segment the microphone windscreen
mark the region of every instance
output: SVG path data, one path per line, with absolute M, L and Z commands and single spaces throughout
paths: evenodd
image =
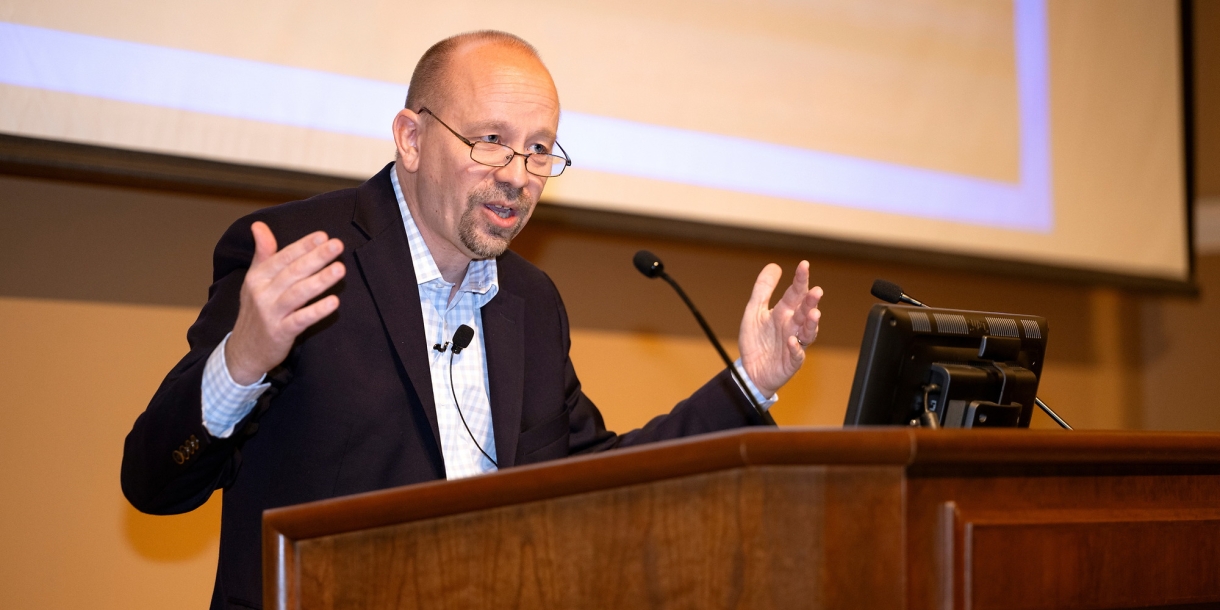
M 882 279 L 876 279 L 872 286 L 871 294 L 878 299 L 891 303 L 898 303 L 903 295 L 903 291 L 899 285 Z
M 646 250 L 640 250 L 634 255 L 633 262 L 636 268 L 644 275 L 649 278 L 656 278 L 663 272 L 664 268 L 662 262 L 652 253 Z
M 474 331 L 470 326 L 463 324 L 455 331 L 452 341 L 453 344 L 457 349 L 459 351 L 468 347 L 472 340 L 474 335 Z

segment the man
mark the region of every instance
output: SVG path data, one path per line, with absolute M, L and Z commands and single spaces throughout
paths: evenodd
M 816 339 L 821 289 L 808 289 L 808 263 L 802 262 L 777 308 L 767 307 L 781 270 L 771 264 L 760 274 L 741 325 L 739 366 L 748 387 L 740 388 L 725 370 L 672 410 L 641 429 L 621 436 L 605 430 L 598 410 L 583 394 L 569 358 L 568 324 L 561 300 L 546 275 L 506 248 L 528 220 L 548 178 L 559 174 L 569 162 L 555 140 L 560 108 L 553 82 L 531 46 L 506 33 L 478 32 L 441 41 L 424 55 L 412 76 L 407 105 L 393 120 L 397 160 L 361 186 L 259 211 L 235 223 L 217 244 L 210 299 L 188 334 L 191 350 L 167 377 L 127 438 L 122 471 L 123 491 L 135 507 L 157 515 L 184 512 L 203 504 L 215 489 L 224 488 L 220 558 L 212 608 L 261 606 L 260 513 L 268 508 L 424 481 L 465 476 L 580 453 L 760 423 L 744 392 L 751 390 L 766 407 L 804 360 L 803 347 Z M 463 324 L 473 330 L 469 346 L 459 352 L 449 343 Z

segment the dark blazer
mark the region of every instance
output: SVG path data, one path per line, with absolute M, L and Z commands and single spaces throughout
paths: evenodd
M 126 439 L 121 475 L 123 492 L 136 509 L 157 515 L 186 512 L 202 505 L 217 488 L 224 488 L 219 564 L 211 608 L 261 607 L 261 513 L 270 508 L 444 478 L 425 331 L 408 242 L 389 177 L 392 163 L 361 186 L 261 210 L 234 223 L 220 240 L 214 253 L 214 279 L 206 305 L 188 332 L 190 351 L 169 373 Z M 503 468 L 611 448 L 761 423 L 725 370 L 666 415 L 653 419 L 643 428 L 620 436 L 606 430 L 600 413 L 583 393 L 569 357 L 569 325 L 559 294 L 548 276 L 513 252 L 498 258 L 500 292 L 481 309 L 497 459 Z M 200 383 L 207 358 L 235 323 L 241 286 L 254 251 L 250 226 L 256 219 L 268 223 L 281 247 L 319 229 L 344 241 L 347 277 L 332 290 L 340 296 L 339 310 L 301 335 L 284 364 L 267 375 L 272 384 L 229 439 L 212 438 L 202 424 Z

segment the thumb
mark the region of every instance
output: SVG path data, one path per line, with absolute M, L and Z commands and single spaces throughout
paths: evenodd
M 277 251 L 277 242 L 270 228 L 263 221 L 256 221 L 251 226 L 251 230 L 255 244 L 255 251 L 251 266 L 254 266 L 272 257 Z
M 773 292 L 777 285 L 782 274 L 782 269 L 777 265 L 772 263 L 765 266 L 759 275 L 753 288 L 752 293 L 747 306 L 748 310 L 766 309 L 769 305 Z

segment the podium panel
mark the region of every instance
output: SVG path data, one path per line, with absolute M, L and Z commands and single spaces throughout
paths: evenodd
M 265 607 L 285 609 L 551 607 L 612 608 L 1087 608 L 1184 607 L 1220 603 L 1220 434 L 1065 433 L 1022 430 L 981 431 L 745 429 L 508 470 L 465 480 L 423 484 L 267 511 L 264 516 Z
M 971 607 L 991 608 L 1143 607 L 1160 605 L 1166 602 L 1215 602 L 1215 583 L 1220 574 L 1189 567 L 1213 565 L 1220 536 L 1220 510 L 1202 511 L 1155 511 L 1148 515 L 1130 511 L 1036 511 L 1025 514 L 974 515 L 955 518 L 955 530 L 961 529 L 953 553 L 963 555 L 962 598 L 971 600 Z
M 835 607 L 850 601 L 864 601 L 877 608 L 902 604 L 901 557 L 901 471 L 896 468 L 793 466 L 738 469 L 589 493 L 303 541 L 298 545 L 302 608 L 532 608 L 649 607 L 675 604 L 691 608 L 774 607 L 796 601 L 803 607 Z M 870 579 L 851 574 L 851 563 L 833 561 L 839 550 L 858 546 L 894 546 L 889 565 L 869 566 Z M 819 583 L 828 579 L 844 586 L 826 591 Z

